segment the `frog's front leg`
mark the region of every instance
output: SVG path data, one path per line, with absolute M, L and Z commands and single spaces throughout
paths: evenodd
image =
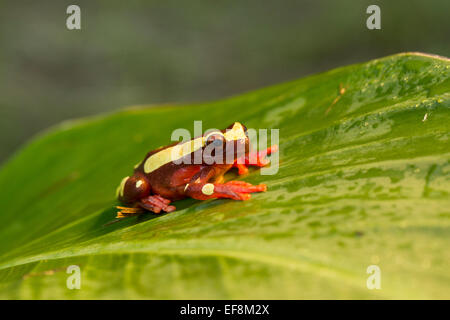
M 273 145 L 264 150 L 258 151 L 251 151 L 244 157 L 236 160 L 233 166 L 238 168 L 238 174 L 240 175 L 248 173 L 248 168 L 246 167 L 251 165 L 261 167 L 266 166 L 270 161 L 265 157 L 278 151 L 278 145 Z

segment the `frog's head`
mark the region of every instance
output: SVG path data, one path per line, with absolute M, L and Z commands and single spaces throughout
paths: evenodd
M 211 131 L 204 135 L 205 147 L 203 156 L 207 163 L 208 159 L 214 158 L 215 160 L 222 159 L 222 163 L 232 164 L 235 160 L 244 156 L 249 152 L 249 140 L 246 127 L 239 122 L 235 122 L 225 129 L 220 131 L 219 130 Z

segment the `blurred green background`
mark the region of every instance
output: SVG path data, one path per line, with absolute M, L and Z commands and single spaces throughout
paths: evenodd
M 128 105 L 190 102 L 217 99 L 341 66 L 404 51 L 418 51 L 450 56 L 450 0 L 342 1 L 329 0 L 309 1 L 264 1 L 258 0 L 196 1 L 110 1 L 25 1 L 1 0 L 0 5 L 0 164 L 35 133 L 62 120 L 114 110 Z M 66 7 L 74 3 L 81 7 L 82 30 L 69 31 L 66 27 Z M 368 30 L 366 26 L 366 7 L 371 4 L 378 4 L 381 8 L 382 30 Z

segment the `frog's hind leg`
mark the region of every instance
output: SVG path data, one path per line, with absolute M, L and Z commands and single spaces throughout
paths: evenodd
M 118 208 L 119 210 L 117 213 L 116 218 L 122 218 L 135 215 L 138 214 L 142 213 L 145 211 L 141 208 L 137 207 L 130 207 L 116 206 L 117 210 Z
M 264 150 L 258 151 L 252 151 L 247 154 L 244 158 L 240 158 L 236 160 L 232 167 L 238 167 L 238 174 L 240 175 L 249 173 L 247 166 L 254 166 L 263 167 L 270 163 L 270 160 L 267 159 L 266 156 L 278 151 L 278 145 L 273 145 Z
M 175 210 L 175 206 L 171 205 L 169 205 L 171 201 L 168 199 L 166 199 L 159 195 L 152 195 L 147 197 L 140 200 L 139 205 L 141 207 L 146 210 L 151 211 L 157 214 L 161 212 L 162 211 L 167 212 L 171 212 Z
M 268 189 L 265 184 L 255 185 L 242 181 L 230 181 L 224 184 L 218 183 L 193 183 L 188 185 L 185 191 L 186 195 L 195 199 L 201 200 L 205 200 L 213 198 L 227 198 L 237 200 L 247 200 L 251 197 L 250 193 L 259 192 L 264 192 Z

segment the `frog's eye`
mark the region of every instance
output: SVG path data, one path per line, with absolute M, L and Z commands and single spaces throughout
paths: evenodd
M 247 132 L 247 127 L 244 125 L 238 122 L 236 122 L 232 124 L 225 129 L 226 130 L 235 130 L 240 127 L 245 132 Z
M 219 146 L 222 145 L 225 140 L 225 138 L 222 132 L 218 131 L 214 131 L 206 135 L 205 139 L 207 144 L 213 143 L 215 146 Z

